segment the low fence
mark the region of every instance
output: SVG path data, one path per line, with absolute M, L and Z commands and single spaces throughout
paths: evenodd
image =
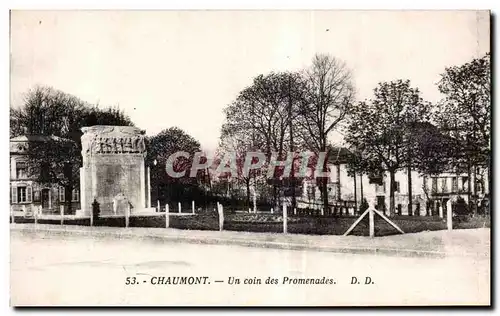
M 332 216 L 335 214 L 322 214 L 317 210 L 292 209 L 285 205 L 278 209 L 261 210 L 255 209 L 243 210 L 229 209 L 218 202 L 213 208 L 197 208 L 193 202 L 190 208 L 179 206 L 172 208 L 170 203 L 163 208 L 150 213 L 128 214 L 103 214 L 97 217 L 88 216 L 45 214 L 34 213 L 30 217 L 28 213 L 21 216 L 11 213 L 11 223 L 21 223 L 99 226 L 126 227 L 147 227 L 170 228 L 193 230 L 226 230 L 256 232 L 342 235 L 358 219 L 358 215 L 344 214 L 340 216 Z M 446 221 L 439 217 L 418 217 L 396 216 L 391 218 L 404 232 L 416 232 L 430 230 L 439 230 L 447 228 Z M 378 236 L 388 235 L 398 233 L 391 225 L 375 219 L 374 233 Z M 453 228 L 465 228 L 490 227 L 489 217 L 474 222 L 453 224 Z M 368 220 L 361 222 L 351 233 L 355 235 L 369 235 L 371 231 Z

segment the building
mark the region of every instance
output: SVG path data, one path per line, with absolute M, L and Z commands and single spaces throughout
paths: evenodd
M 444 216 L 446 212 L 446 204 L 449 199 L 455 200 L 458 196 L 468 203 L 475 200 L 480 203 L 487 202 L 489 197 L 489 188 L 487 178 L 488 171 L 486 167 L 476 166 L 476 170 L 470 175 L 462 173 L 458 174 L 447 172 L 437 175 L 423 175 L 416 171 L 411 171 L 412 210 L 409 209 L 409 197 L 408 174 L 406 170 L 400 170 L 395 173 L 395 212 L 400 215 L 433 216 Z M 363 198 L 376 197 L 378 209 L 388 213 L 390 201 L 390 175 L 386 171 L 382 176 L 381 184 L 373 184 L 367 175 L 349 175 L 347 165 L 349 152 L 346 148 L 335 147 L 330 150 L 331 154 L 328 160 L 328 167 L 330 174 L 328 181 L 329 201 L 330 207 L 347 206 L 350 214 L 354 214 L 354 208 L 359 209 Z M 315 180 L 307 179 L 302 182 L 302 195 L 297 199 L 299 208 L 322 209 L 323 205 L 321 199 L 320 189 Z M 476 183 L 469 196 L 469 183 Z
M 65 188 L 57 184 L 41 184 L 36 181 L 35 177 L 31 177 L 29 170 L 30 166 L 27 157 L 28 148 L 31 144 L 39 142 L 48 142 L 62 139 L 54 136 L 34 135 L 22 135 L 10 139 L 10 202 L 12 210 L 16 216 L 33 216 L 35 210 L 44 214 L 59 214 L 66 207 L 65 194 Z M 71 206 L 72 210 L 80 209 L 80 193 L 78 187 L 72 190 Z

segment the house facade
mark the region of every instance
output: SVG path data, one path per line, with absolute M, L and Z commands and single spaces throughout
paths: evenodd
M 10 139 L 9 147 L 10 151 L 10 200 L 11 210 L 15 216 L 24 216 L 28 217 L 33 216 L 35 211 L 42 214 L 59 214 L 65 211 L 66 204 L 65 197 L 65 188 L 57 184 L 42 184 L 37 182 L 35 178 L 31 177 L 29 170 L 30 166 L 27 157 L 29 145 L 38 142 L 49 142 L 54 140 L 54 136 L 28 135 L 22 135 Z M 74 211 L 80 208 L 80 193 L 78 187 L 72 190 L 71 207 Z
M 408 173 L 405 169 L 395 172 L 395 213 L 401 215 L 430 216 L 446 216 L 446 204 L 451 198 L 454 202 L 458 196 L 466 202 L 476 201 L 480 204 L 488 203 L 489 195 L 489 188 L 487 179 L 488 169 L 484 167 L 476 167 L 476 171 L 470 174 L 464 173 L 459 174 L 447 172 L 436 175 L 423 175 L 416 171 L 411 171 L 411 184 L 412 210 L 409 209 L 409 196 Z M 332 207 L 339 205 L 345 205 L 353 209 L 348 212 L 354 216 L 354 205 L 359 209 L 363 198 L 375 197 L 377 202 L 377 209 L 388 213 L 390 201 L 390 175 L 387 171 L 383 175 L 381 184 L 373 184 L 367 175 L 359 175 L 353 176 L 348 174 L 346 154 L 347 156 L 348 150 L 344 148 L 337 148 L 337 158 L 334 151 L 329 161 L 328 167 L 330 174 L 328 181 L 329 203 Z M 298 201 L 298 208 L 322 209 L 322 205 L 320 189 L 315 180 L 304 180 L 302 184 L 302 193 Z M 475 183 L 475 187 L 471 187 L 471 195 L 467 187 Z M 487 207 L 483 211 L 487 211 Z

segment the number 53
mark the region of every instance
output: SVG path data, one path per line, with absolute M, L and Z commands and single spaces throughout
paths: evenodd
M 131 285 L 136 284 L 136 277 L 126 277 L 126 279 L 125 284 L 127 285 Z

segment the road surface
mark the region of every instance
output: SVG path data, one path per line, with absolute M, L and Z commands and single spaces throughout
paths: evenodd
M 141 240 L 119 239 L 114 236 L 101 237 L 79 236 L 46 236 L 41 239 L 28 232 L 11 231 L 11 304 L 15 306 L 30 305 L 158 305 L 172 306 L 211 305 L 288 306 L 311 305 L 383 305 L 490 304 L 490 257 L 459 257 L 453 256 L 442 258 L 341 254 L 304 250 L 293 250 L 254 248 L 231 245 L 204 245 L 167 242 L 163 240 L 145 239 Z

